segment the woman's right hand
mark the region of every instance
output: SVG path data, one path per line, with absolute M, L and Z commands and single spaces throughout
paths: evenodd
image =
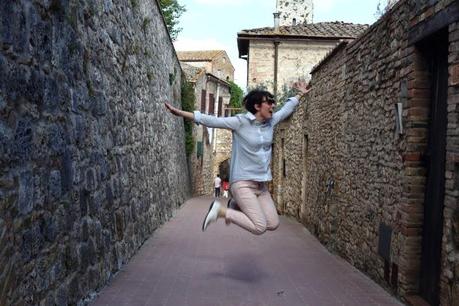
M 179 116 L 181 116 L 180 111 L 180 110 L 172 106 L 170 103 L 166 102 L 164 103 L 167 110 L 174 115 Z
M 176 108 L 169 103 L 167 102 L 164 103 L 164 104 L 167 110 L 171 113 L 176 116 L 179 116 L 189 120 L 194 120 L 194 113 L 186 111 L 181 110 L 177 108 Z

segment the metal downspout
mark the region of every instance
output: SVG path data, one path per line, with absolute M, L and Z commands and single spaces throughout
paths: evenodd
M 278 84 L 278 47 L 280 43 L 279 41 L 274 41 L 274 70 L 273 93 L 276 98 L 277 98 Z

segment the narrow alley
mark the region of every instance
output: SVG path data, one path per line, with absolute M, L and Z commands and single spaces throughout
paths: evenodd
M 278 230 L 259 236 L 253 235 L 233 225 L 227 226 L 221 220 L 210 226 L 206 232 L 201 232 L 201 222 L 212 198 L 201 197 L 188 200 L 172 219 L 154 233 L 131 260 L 100 293 L 92 304 L 94 306 L 111 305 L 166 305 L 175 306 L 188 305 L 205 306 L 226 305 L 230 306 L 243 305 L 251 306 L 260 305 L 309 305 L 313 306 L 330 305 L 403 305 L 377 284 L 339 257 L 328 252 L 302 225 L 290 218 L 281 217 L 281 225 Z

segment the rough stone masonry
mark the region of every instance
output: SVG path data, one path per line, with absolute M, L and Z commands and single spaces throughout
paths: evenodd
M 343 42 L 312 70 L 313 90 L 289 122 L 280 125 L 276 132 L 273 159 L 274 195 L 278 203 L 278 209 L 301 220 L 329 249 L 336 252 L 394 294 L 410 305 L 422 305 L 421 298 L 433 305 L 459 305 L 459 70 L 459 0 L 404 0 L 398 2 L 361 36 L 352 42 Z M 438 104 L 443 106 L 443 118 L 434 122 L 446 122 L 444 131 L 432 128 L 434 109 L 431 102 L 436 82 L 440 83 L 428 66 L 442 67 L 445 77 L 441 79 L 443 96 Z M 427 162 L 433 146 L 428 143 L 441 137 L 444 132 L 444 166 L 430 167 Z M 439 179 L 434 179 L 438 185 L 437 194 L 444 193 L 444 200 L 428 201 L 429 169 L 439 169 L 439 177 L 446 179 L 442 188 Z M 440 64 L 430 64 L 433 56 L 425 51 L 426 43 L 433 50 L 443 50 Z M 427 233 L 429 222 L 438 215 L 431 213 L 430 207 L 438 208 L 442 215 L 433 228 L 441 231 Z M 426 250 L 441 250 L 436 257 L 429 254 Z M 426 242 L 434 241 L 439 244 L 430 248 Z M 402 107 L 399 121 L 397 105 Z
M 180 101 L 181 69 L 156 0 L 113 0 L 20 0 L 0 1 L 0 305 L 52 305 L 83 304 L 86 297 L 103 286 L 136 251 L 161 223 L 168 219 L 189 194 L 189 176 L 185 153 L 183 123 L 164 112 L 164 100 Z

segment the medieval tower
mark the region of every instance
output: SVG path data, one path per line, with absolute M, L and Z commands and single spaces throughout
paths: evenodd
M 313 0 L 276 0 L 276 9 L 280 14 L 279 26 L 289 26 L 299 24 L 313 23 Z

